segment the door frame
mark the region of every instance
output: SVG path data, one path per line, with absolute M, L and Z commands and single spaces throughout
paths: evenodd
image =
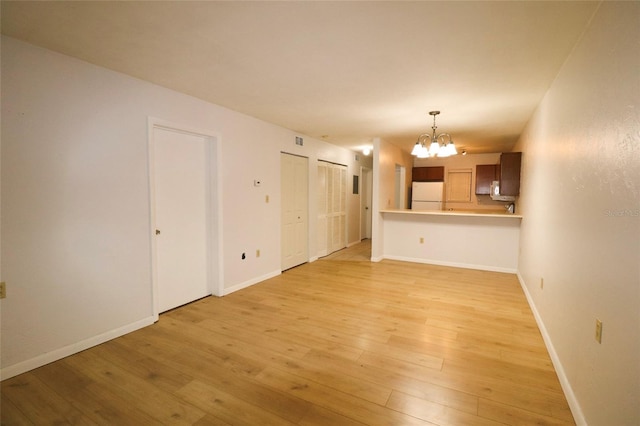
M 222 181 L 220 137 L 217 133 L 205 130 L 197 129 L 153 117 L 148 117 L 148 170 L 150 226 L 149 232 L 151 253 L 151 281 L 152 310 L 154 321 L 158 321 L 159 317 L 158 289 L 158 279 L 157 268 L 158 264 L 156 239 L 155 235 L 156 223 L 155 163 L 154 150 L 155 145 L 154 134 L 155 129 L 175 132 L 204 138 L 207 149 L 207 157 L 206 161 L 208 177 L 206 195 L 206 202 L 207 278 L 207 293 L 222 297 L 224 290 L 222 249 L 223 238 L 222 215 Z
M 360 186 L 359 190 L 360 194 L 360 241 L 366 238 L 372 239 L 372 232 L 373 188 L 373 169 L 366 167 L 360 167 Z M 364 208 L 368 203 L 369 209 L 364 213 Z M 363 228 L 365 228 L 365 233 L 361 232 Z

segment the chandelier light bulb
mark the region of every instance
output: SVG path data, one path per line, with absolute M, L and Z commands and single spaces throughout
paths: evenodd
M 422 144 L 417 155 L 417 158 L 427 158 L 430 156 L 429 151 L 429 150 L 423 145 Z
M 419 139 L 414 146 L 412 151 L 411 154 L 412 155 L 417 156 L 420 154 L 421 150 L 423 147 L 420 142 Z
M 438 144 L 437 140 L 434 139 L 431 143 L 429 148 L 429 152 L 431 156 L 435 156 L 439 154 L 440 148 L 439 144 Z

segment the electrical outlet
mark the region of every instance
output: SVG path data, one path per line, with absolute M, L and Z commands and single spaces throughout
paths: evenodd
M 6 283 L 4 282 L 0 282 L 0 299 L 2 299 L 6 298 Z
M 256 257 L 259 258 L 260 256 L 260 251 L 258 248 L 256 251 Z
M 595 338 L 597 342 L 601 344 L 602 342 L 602 321 L 598 319 L 596 319 L 596 323 Z
M 269 195 L 266 195 L 265 198 L 265 203 L 269 203 Z
M 544 287 L 544 279 L 542 278 L 540 278 L 540 288 L 543 289 Z
M 420 244 L 423 244 L 424 242 L 424 238 L 422 237 L 421 236 L 419 240 Z

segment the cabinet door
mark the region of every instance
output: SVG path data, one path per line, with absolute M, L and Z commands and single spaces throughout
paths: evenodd
M 412 170 L 412 182 L 444 182 L 444 166 L 438 166 L 436 167 L 414 167 Z
M 476 165 L 476 186 L 475 191 L 476 195 L 490 195 L 490 188 L 492 181 L 497 180 L 497 165 L 493 164 L 488 165 Z
M 521 152 L 511 152 L 509 153 L 502 153 L 500 159 L 500 194 L 503 195 L 515 196 L 519 195 L 521 162 Z

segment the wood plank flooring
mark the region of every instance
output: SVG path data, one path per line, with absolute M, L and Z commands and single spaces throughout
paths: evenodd
M 292 269 L 279 276 L 222 298 L 209 297 L 161 315 L 158 323 L 1 383 L 1 416 L 3 425 L 41 424 L 118 425 L 181 424 L 200 425 L 553 425 L 575 424 L 529 307 L 515 275 L 390 261 L 375 263 L 356 260 L 355 251 L 366 252 L 366 246 L 359 245 L 331 257 Z

